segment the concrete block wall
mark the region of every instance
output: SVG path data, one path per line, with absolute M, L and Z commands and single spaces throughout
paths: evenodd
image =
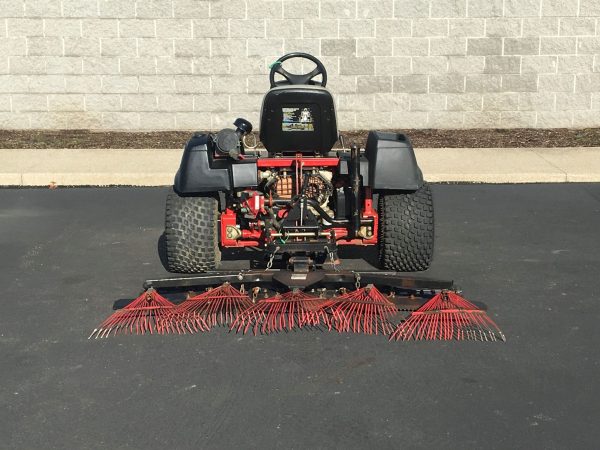
M 89 0 L 0 0 L 0 128 L 9 129 L 216 129 L 229 125 L 237 116 L 245 116 L 257 125 L 262 94 L 268 89 L 268 65 L 285 52 L 304 51 L 318 56 L 328 68 L 330 89 L 336 97 L 340 129 L 387 128 L 600 127 L 600 0 Z

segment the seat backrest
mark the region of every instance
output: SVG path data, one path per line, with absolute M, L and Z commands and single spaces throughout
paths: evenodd
M 272 88 L 266 93 L 262 103 L 260 126 L 260 139 L 269 153 L 293 154 L 297 153 L 310 154 L 324 154 L 329 152 L 338 138 L 336 118 L 333 98 L 328 90 L 320 86 L 304 85 L 291 85 Z

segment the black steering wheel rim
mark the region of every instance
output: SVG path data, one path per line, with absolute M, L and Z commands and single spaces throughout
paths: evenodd
M 271 88 L 288 85 L 316 85 L 325 87 L 327 82 L 327 72 L 322 62 L 314 56 L 307 53 L 297 52 L 293 52 L 282 56 L 272 64 L 269 76 Z M 307 59 L 316 64 L 316 68 L 312 71 L 306 74 L 299 75 L 291 73 L 282 68 L 282 63 L 285 61 L 293 58 L 302 58 Z M 277 73 L 281 75 L 286 79 L 279 81 L 275 81 L 275 74 Z M 320 82 L 312 80 L 315 77 L 320 74 L 322 75 L 322 79 Z

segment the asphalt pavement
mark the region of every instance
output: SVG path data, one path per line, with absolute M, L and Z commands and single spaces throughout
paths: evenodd
M 137 296 L 144 279 L 165 275 L 156 245 L 162 231 L 165 188 L 0 189 L 0 449 L 98 449 L 367 448 L 532 449 L 597 448 L 600 437 L 599 334 L 600 314 L 600 184 L 532 184 L 528 185 L 435 185 L 436 247 L 434 264 L 427 275 L 454 279 L 469 299 L 487 303 L 490 314 L 507 336 L 507 343 L 451 342 L 388 342 L 384 337 L 305 331 L 267 336 L 235 335 L 222 328 L 200 335 L 120 336 L 104 340 L 87 340 L 89 333 L 110 313 L 115 300 Z M 365 266 L 364 260 L 345 260 L 348 267 Z M 228 261 L 225 267 L 244 266 L 247 262 Z

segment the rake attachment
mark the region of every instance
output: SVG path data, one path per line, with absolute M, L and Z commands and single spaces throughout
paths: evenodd
M 506 340 L 504 335 L 492 319 L 482 310 L 452 291 L 443 291 L 433 297 L 419 309 L 411 313 L 408 319 L 399 324 L 391 335 L 389 340 L 465 340 L 488 341 Z
M 111 333 L 114 335 L 121 333 L 126 334 L 140 334 L 151 333 L 163 334 L 173 331 L 169 318 L 173 309 L 174 304 L 159 294 L 154 289 L 150 288 L 143 293 L 129 304 L 111 315 L 100 326 L 94 330 L 88 338 L 103 338 L 108 337 Z
M 389 323 L 388 319 L 397 313 L 397 307 L 384 296 L 374 285 L 369 285 L 364 288 L 360 288 L 356 290 L 331 299 L 330 303 L 325 308 L 332 316 L 333 327 L 339 332 L 349 332 L 371 334 L 388 334 L 393 330 L 393 326 Z
M 213 327 L 219 325 L 223 325 L 232 323 L 240 312 L 245 311 L 253 305 L 248 295 L 236 289 L 227 282 L 222 285 L 195 296 L 189 298 L 174 308 L 171 320 L 174 328 L 180 332 L 189 332 L 208 331 Z
M 288 292 L 264 299 L 239 314 L 231 326 L 232 331 L 247 333 L 251 327 L 254 335 L 259 333 L 266 334 L 277 331 L 291 330 L 297 327 L 316 327 L 322 324 L 331 329 L 329 318 L 323 307 L 329 301 L 318 297 L 315 297 L 298 290 Z

